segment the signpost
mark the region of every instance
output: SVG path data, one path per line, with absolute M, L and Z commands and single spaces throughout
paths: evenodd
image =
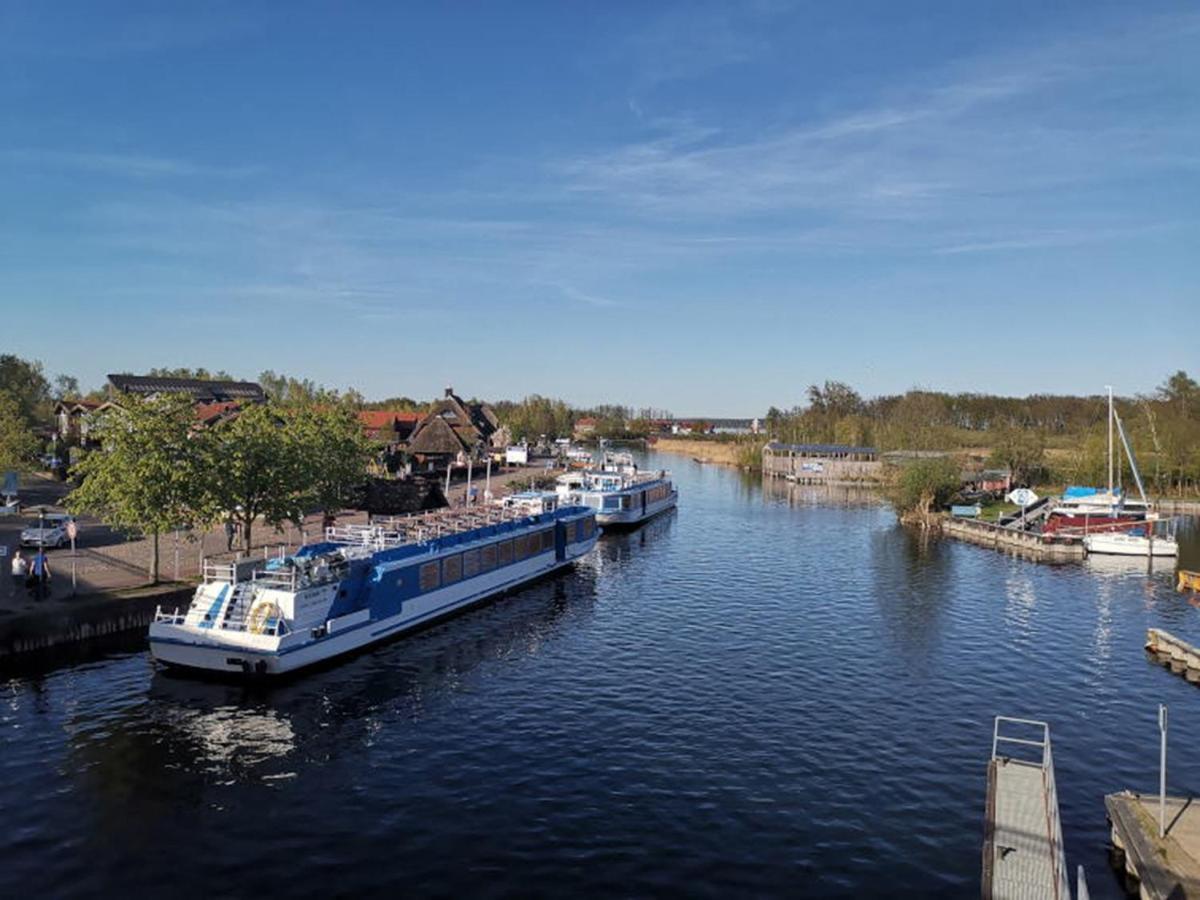
M 71 558 L 72 596 L 76 595 L 77 588 L 76 557 L 76 548 L 77 524 L 73 518 L 67 521 L 66 532 L 70 540 L 71 546 Z

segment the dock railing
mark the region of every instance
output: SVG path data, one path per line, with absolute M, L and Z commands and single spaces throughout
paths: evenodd
M 1070 900 L 1071 896 L 1065 857 L 1049 727 L 1048 723 L 1034 720 L 997 716 L 994 723 L 992 761 L 1006 759 L 1040 767 L 1047 819 L 1046 826 L 1054 878 L 1055 897 L 1059 900 Z M 1041 732 L 1041 740 L 1012 736 L 1014 728 L 1025 734 Z M 1003 734 L 1004 726 L 1009 726 L 1009 734 Z

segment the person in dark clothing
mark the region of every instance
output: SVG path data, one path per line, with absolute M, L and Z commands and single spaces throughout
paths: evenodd
M 46 597 L 48 585 L 51 575 L 48 559 L 44 548 L 39 547 L 29 566 L 29 579 L 27 586 L 31 585 L 34 601 L 40 601 Z

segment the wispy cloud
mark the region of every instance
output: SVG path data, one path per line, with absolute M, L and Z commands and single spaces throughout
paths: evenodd
M 888 232 L 900 243 L 912 242 L 914 224 L 924 226 L 930 247 L 1022 244 L 1022 238 L 1003 235 L 981 241 L 956 241 L 952 234 L 991 224 L 1001 230 L 1019 218 L 1033 221 L 1051 234 L 1069 212 L 1050 202 L 1052 195 L 1090 198 L 1079 210 L 1104 204 L 1103 193 L 1112 187 L 1200 157 L 1200 126 L 1191 116 L 1155 120 L 1142 102 L 1160 89 L 1162 73 L 1146 60 L 1177 59 L 1187 53 L 1200 26 L 1200 16 L 1191 13 L 1150 19 L 1117 32 L 1101 31 L 953 64 L 908 84 L 881 87 L 874 102 L 824 118 L 751 131 L 706 127 L 702 119 L 684 114 L 671 119 L 642 117 L 651 134 L 644 140 L 559 160 L 551 165 L 566 190 L 614 214 L 646 222 L 735 225 L 744 233 L 771 234 L 783 221 L 793 226 L 820 222 L 859 226 L 866 241 Z M 1123 193 L 1121 209 L 1130 216 L 1154 214 Z M 1118 90 L 1124 103 L 1116 108 L 1103 100 Z M 1176 86 L 1200 99 L 1194 87 Z
M 186 177 L 240 178 L 260 174 L 263 170 L 262 166 L 248 165 L 223 166 L 198 163 L 186 160 L 138 154 L 26 148 L 16 148 L 0 151 L 0 157 L 10 164 L 41 169 L 71 169 L 119 177 L 140 179 Z

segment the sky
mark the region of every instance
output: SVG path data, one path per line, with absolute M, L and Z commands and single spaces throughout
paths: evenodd
M 1178 368 L 1200 371 L 1200 8 L 1188 3 L 735 2 L 309 3 L 54 3 L 0 0 L 0 347 L 99 387 L 107 372 L 199 365 L 251 378 L 267 368 L 372 396 L 435 396 L 449 383 L 464 395 L 500 399 L 540 393 L 584 405 L 607 402 L 669 409 L 679 415 L 750 416 L 801 402 L 807 384 L 839 378 L 869 396 L 922 388 L 1014 394 L 1148 391 Z

